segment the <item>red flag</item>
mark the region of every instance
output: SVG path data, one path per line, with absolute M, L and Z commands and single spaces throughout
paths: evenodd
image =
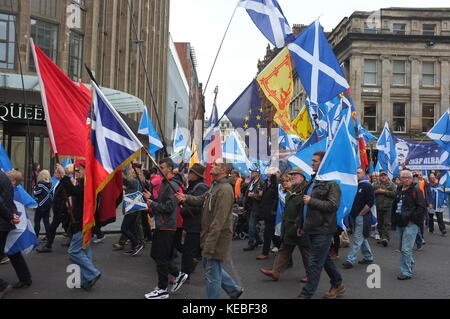
M 31 46 L 41 89 L 42 102 L 44 109 L 52 152 L 61 156 L 78 157 L 85 157 L 86 124 L 87 116 L 90 106 L 90 96 L 85 94 L 80 87 L 76 84 L 34 44 L 32 39 L 30 39 Z
M 121 172 L 117 172 L 114 177 L 100 193 L 98 198 L 99 204 L 96 214 L 95 220 L 101 224 L 99 225 L 105 225 L 111 222 L 115 221 L 116 215 L 116 203 L 123 190 L 123 175 Z
M 366 150 L 366 145 L 365 141 L 363 137 L 362 136 L 359 140 L 360 159 L 361 163 L 361 169 L 362 167 L 365 171 L 369 163 Z
M 220 134 L 220 130 L 218 129 L 217 128 L 212 137 L 212 141 L 209 143 L 208 147 L 207 158 L 206 160 L 207 164 L 205 172 L 205 183 L 210 186 L 212 185 L 212 178 L 211 174 L 212 164 L 213 163 L 218 159 L 222 158 L 222 148 Z

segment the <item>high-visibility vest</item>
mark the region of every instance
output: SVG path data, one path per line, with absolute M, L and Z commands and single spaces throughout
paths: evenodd
M 235 185 L 235 199 L 237 200 L 239 197 L 241 193 L 241 184 L 243 180 L 241 179 L 243 178 L 238 178 Z

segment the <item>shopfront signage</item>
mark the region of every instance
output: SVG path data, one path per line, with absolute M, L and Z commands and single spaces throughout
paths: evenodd
M 0 103 L 0 121 L 7 122 L 15 122 L 26 123 L 27 121 L 34 122 L 39 122 L 39 124 L 45 125 L 45 114 L 43 109 L 41 105 L 29 105 L 14 103 Z

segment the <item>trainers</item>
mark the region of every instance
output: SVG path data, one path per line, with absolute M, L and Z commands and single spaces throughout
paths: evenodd
M 98 276 L 88 282 L 84 285 L 81 286 L 81 288 L 87 291 L 90 291 L 92 288 L 100 278 L 101 276 L 101 274 L 98 275 Z
M 349 269 L 353 268 L 353 264 L 350 262 L 347 261 L 342 264 L 342 265 L 344 269 Z
M 135 256 L 137 255 L 143 250 L 144 246 L 142 245 L 138 245 L 134 250 L 132 254 L 131 255 L 131 256 Z
M 274 246 L 276 247 L 273 247 L 271 251 L 273 252 L 271 253 L 278 253 L 279 250 L 278 247 Z
M 325 293 L 323 297 L 325 299 L 336 299 L 336 298 L 344 293 L 346 289 L 344 285 L 342 284 L 338 287 L 333 287 L 328 291 L 330 292 Z
M 400 275 L 396 278 L 399 280 L 408 280 L 412 278 L 411 276 L 401 275 Z
M 0 264 L 5 264 L 10 262 L 10 261 L 9 257 L 6 256 L 4 257 L 0 260 Z
M 188 278 L 188 274 L 186 274 L 182 272 L 180 272 L 178 276 L 179 277 L 176 277 L 174 285 L 172 287 L 171 292 L 175 292 L 179 290 L 184 283 Z
M 96 244 L 101 243 L 106 237 L 106 235 L 103 235 L 103 237 L 97 237 L 97 239 L 93 240 L 93 243 Z
M 165 299 L 169 298 L 169 293 L 167 289 L 161 289 L 158 287 L 156 287 L 152 292 L 145 294 L 145 298 L 148 299 Z
M 2 299 L 6 293 L 10 291 L 12 289 L 12 285 L 10 285 L 8 284 L 4 289 L 0 291 L 0 299 Z

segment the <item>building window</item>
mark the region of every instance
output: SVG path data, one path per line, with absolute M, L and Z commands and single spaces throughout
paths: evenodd
M 68 75 L 72 80 L 76 81 L 80 79 L 82 74 L 83 54 L 83 36 L 73 31 L 70 32 L 69 56 L 69 70 Z
M 423 62 L 422 65 L 422 85 L 425 86 L 434 86 L 435 84 L 435 63 L 433 62 Z
M 364 104 L 363 117 L 363 124 L 368 130 L 372 132 L 376 132 L 377 130 L 377 104 L 372 102 L 365 102 Z
M 434 119 L 435 111 L 435 104 L 427 103 L 423 104 L 422 111 L 422 132 L 427 132 L 433 127 L 435 123 Z
M 423 24 L 423 35 L 432 36 L 434 36 L 436 32 L 436 24 Z
M 4 14 L 0 14 L 0 69 L 14 69 L 15 53 L 15 25 L 14 21 L 16 16 Z
M 405 85 L 406 83 L 406 61 L 402 61 L 397 60 L 393 61 L 393 84 L 396 85 Z
M 57 25 L 45 22 L 39 20 L 31 19 L 31 37 L 33 38 L 34 42 L 50 59 L 56 63 L 57 54 L 58 32 L 58 27 Z M 35 71 L 35 66 L 33 57 L 31 55 L 30 60 L 30 65 L 29 67 L 30 71 Z
M 393 131 L 395 132 L 399 132 L 403 133 L 406 132 L 406 103 L 394 103 L 393 106 Z
M 364 26 L 364 33 L 372 34 L 376 34 L 377 32 L 376 24 L 374 23 L 366 23 L 365 21 Z
M 376 85 L 377 83 L 377 60 L 365 59 L 364 62 L 364 84 L 367 85 Z
M 398 35 L 405 35 L 406 33 L 406 24 L 400 24 L 394 23 L 393 26 L 393 34 Z

